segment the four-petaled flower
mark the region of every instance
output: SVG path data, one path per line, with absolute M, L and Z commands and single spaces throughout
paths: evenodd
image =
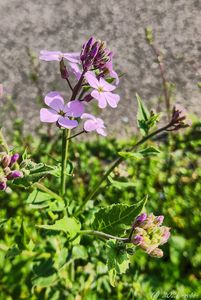
M 81 119 L 89 119 L 84 122 L 84 130 L 87 132 L 95 131 L 99 134 L 103 136 L 106 136 L 105 128 L 103 120 L 101 118 L 97 118 L 91 114 L 85 113 L 81 116 Z
M 77 127 L 78 123 L 77 120 L 72 120 L 68 118 L 70 117 L 75 118 L 79 117 L 83 114 L 84 110 L 84 106 L 83 103 L 78 100 L 71 101 L 66 104 L 64 104 L 64 100 L 61 96 L 57 91 L 54 91 L 47 94 L 44 100 L 45 104 L 50 107 L 48 108 L 42 108 L 40 111 L 40 118 L 41 122 L 53 123 L 56 122 L 59 126 L 70 129 Z
M 80 60 L 80 54 L 78 53 L 63 53 L 60 51 L 52 51 L 42 50 L 41 49 L 39 58 L 42 60 L 49 61 L 62 61 L 60 60 L 65 59 L 69 61 L 70 62 L 74 63 L 78 63 Z
M 120 99 L 120 96 L 111 92 L 117 87 L 115 86 L 110 84 L 105 80 L 102 78 L 101 78 L 98 80 L 95 76 L 93 72 L 87 72 L 85 76 L 86 79 L 90 86 L 95 89 L 91 92 L 91 96 L 97 100 L 98 101 L 98 105 L 100 108 L 104 108 L 109 104 L 112 108 L 116 108 L 118 103 Z

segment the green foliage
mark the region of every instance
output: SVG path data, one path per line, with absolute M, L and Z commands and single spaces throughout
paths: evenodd
M 126 272 L 126 271 L 129 267 L 129 258 L 128 254 L 126 250 L 126 245 L 122 243 L 119 243 L 113 240 L 109 240 L 107 243 L 107 254 L 108 258 L 107 263 L 109 272 L 109 276 L 110 282 L 112 286 L 115 286 L 117 274 L 122 274 Z
M 114 204 L 110 206 L 102 208 L 98 210 L 95 215 L 95 218 L 92 224 L 93 229 L 105 232 L 106 233 L 110 233 L 117 236 L 123 234 L 126 229 L 130 228 L 132 223 L 137 215 L 139 215 L 143 208 L 148 198 L 144 198 L 144 199 L 135 204 L 131 205 L 131 206 L 123 204 Z
M 88 236 L 84 235 L 78 240 L 76 232 L 80 230 L 80 225 L 72 218 L 73 213 L 86 197 L 88 193 L 96 183 L 106 163 L 112 162 L 117 152 L 124 147 L 129 147 L 127 141 L 122 141 L 99 139 L 94 142 L 72 143 L 70 158 L 73 162 L 73 170 L 74 176 L 68 176 L 67 181 L 66 201 L 71 200 L 71 206 L 68 211 L 71 221 L 67 222 L 63 215 L 64 206 L 61 210 L 50 209 L 51 203 L 57 204 L 54 197 L 31 187 L 28 191 L 11 185 L 12 193 L 0 193 L 0 300 L 25 299 L 33 300 L 88 299 L 124 299 L 151 300 L 155 294 L 155 299 L 162 299 L 167 295 L 172 294 L 179 299 L 192 295 L 196 299 L 201 299 L 200 278 L 201 254 L 200 241 L 200 208 L 199 196 L 201 192 L 200 176 L 201 125 L 199 121 L 191 129 L 180 134 L 173 134 L 171 138 L 149 143 L 140 150 L 152 147 L 160 149 L 161 153 L 155 156 L 143 156 L 141 160 L 127 158 L 115 170 L 109 180 L 102 187 L 99 195 L 89 202 L 86 211 L 78 218 L 83 230 L 91 228 L 92 218 L 104 207 L 123 206 L 123 210 L 140 202 L 146 195 L 150 195 L 146 205 L 147 212 L 152 212 L 156 215 L 165 215 L 165 225 L 171 227 L 171 238 L 167 245 L 163 245 L 164 257 L 160 259 L 151 257 L 136 249 L 130 244 L 126 246 L 109 240 L 105 250 L 105 243 L 94 236 Z M 19 153 L 26 145 L 28 153 L 33 153 L 32 160 L 37 161 L 43 161 L 45 165 L 51 165 L 55 160 L 59 162 L 59 155 L 60 141 L 43 135 L 39 139 L 28 136 L 23 136 L 18 129 L 13 130 L 13 144 Z M 58 182 L 57 177 L 46 175 L 42 181 L 55 193 L 58 189 Z M 111 228 L 110 234 L 115 233 L 116 227 L 122 237 L 132 222 L 134 215 L 125 227 L 118 224 Z M 36 225 L 43 226 L 58 226 L 60 230 L 38 228 Z M 35 205 L 45 205 L 40 209 Z M 110 279 L 107 273 L 109 266 Z
M 138 94 L 136 94 L 137 102 L 138 102 L 137 121 L 138 126 L 140 129 L 141 134 L 144 136 L 148 135 L 149 132 L 151 128 L 153 128 L 159 120 L 160 118 L 160 114 L 155 114 L 152 110 L 150 113 L 147 108 Z

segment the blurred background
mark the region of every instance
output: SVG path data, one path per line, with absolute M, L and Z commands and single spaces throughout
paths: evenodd
M 25 129 L 33 131 L 39 122 L 39 111 L 42 97 L 52 89 L 59 89 L 68 99 L 68 94 L 65 83 L 60 78 L 57 62 L 38 62 L 39 51 L 43 49 L 50 50 L 60 50 L 64 52 L 79 52 L 84 41 L 92 35 L 99 39 L 107 41 L 109 47 L 115 53 L 114 68 L 119 74 L 124 74 L 119 85 L 118 92 L 121 96 L 121 101 L 117 110 L 108 109 L 104 111 L 104 118 L 107 122 L 112 119 L 112 124 L 108 130 L 110 135 L 119 136 L 127 134 L 135 129 L 136 102 L 135 95 L 136 91 L 145 100 L 149 107 L 164 108 L 163 99 L 160 98 L 162 93 L 160 73 L 155 55 L 145 39 L 144 27 L 152 26 L 154 34 L 156 47 L 161 50 L 166 71 L 166 80 L 173 83 L 172 88 L 174 92 L 171 100 L 183 104 L 192 113 L 200 114 L 200 91 L 197 85 L 201 76 L 200 61 L 201 57 L 200 30 L 201 21 L 200 17 L 201 1 L 197 0 L 157 0 L 153 1 L 147 0 L 126 0 L 122 1 L 110 0 L 89 0 L 85 1 L 79 0 L 34 0 L 0 0 L 0 34 L 1 38 L 0 45 L 0 83 L 4 85 L 5 96 L 0 102 L 0 118 L 1 124 L 8 125 L 17 116 L 25 119 Z

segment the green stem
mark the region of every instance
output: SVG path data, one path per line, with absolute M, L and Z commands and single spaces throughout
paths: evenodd
M 55 199 L 59 201 L 63 201 L 63 198 L 58 195 L 42 184 L 38 182 L 36 183 L 34 183 L 33 186 L 34 186 L 40 190 L 44 192 L 45 192 L 51 196 Z
M 107 178 L 110 174 L 124 159 L 123 157 L 118 157 L 120 158 L 116 158 L 116 159 L 111 165 L 108 169 L 103 175 L 102 177 L 97 183 L 94 188 L 88 195 L 81 205 L 80 206 L 75 215 L 78 216 L 82 211 L 87 202 L 93 198 L 100 188 L 102 184 Z M 140 140 L 132 147 L 129 149 L 125 151 L 130 152 L 134 150 L 139 146 L 144 143 L 148 140 L 152 138 L 154 136 L 167 129 L 170 125 L 170 124 L 167 125 L 159 129 L 144 137 Z
M 83 130 L 82 131 L 77 133 L 73 135 L 66 139 L 69 140 L 70 140 L 77 136 L 82 134 L 83 133 L 87 133 L 85 132 L 87 131 Z
M 62 135 L 62 161 L 61 178 L 61 195 L 64 196 L 66 188 L 66 170 L 68 155 L 69 144 L 69 140 L 71 132 L 71 130 L 69 129 L 64 129 Z
M 0 129 L 0 145 L 4 148 L 7 153 L 9 153 L 9 151 L 10 151 L 8 146 L 3 135 L 1 128 Z
M 124 243 L 131 241 L 127 238 L 123 238 L 119 237 L 104 233 L 104 232 L 93 230 L 82 230 L 78 232 L 80 233 L 78 234 L 83 235 L 92 235 L 97 236 L 101 238 L 108 239 L 114 239 L 116 240 L 126 242 Z

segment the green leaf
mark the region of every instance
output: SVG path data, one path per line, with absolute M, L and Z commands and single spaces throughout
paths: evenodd
M 38 227 L 47 230 L 61 231 L 66 233 L 69 235 L 70 239 L 73 239 L 73 244 L 79 243 L 80 237 L 76 238 L 77 234 L 80 230 L 81 226 L 78 220 L 77 221 L 74 217 L 70 218 L 69 218 L 65 216 L 61 219 L 56 221 L 53 225 L 35 225 Z
M 136 184 L 133 182 L 122 182 L 114 180 L 113 180 L 111 176 L 108 176 L 108 179 L 112 186 L 120 190 L 125 189 L 129 187 L 135 187 Z
M 135 204 L 130 206 L 123 204 L 114 204 L 110 206 L 99 209 L 99 211 L 95 213 L 95 218 L 92 224 L 93 229 L 101 231 L 115 235 L 119 235 L 124 233 L 124 230 L 130 228 L 133 221 L 137 215 L 139 215 L 145 204 L 147 200 L 147 196 L 144 199 Z
M 36 189 L 34 189 L 30 195 L 28 197 L 26 202 L 30 204 L 33 203 L 39 203 L 47 201 L 54 198 L 53 197 L 48 194 L 44 192 L 39 191 Z
M 124 158 L 132 158 L 138 160 L 142 159 L 143 157 L 143 155 L 141 153 L 137 152 L 130 152 L 122 151 L 117 153 L 119 154 L 119 155 Z
M 4 223 L 8 222 L 7 221 L 7 219 L 4 219 L 0 220 L 0 228 L 3 227 Z
M 86 260 L 88 258 L 88 254 L 86 248 L 82 245 L 75 245 L 73 248 L 72 253 L 73 259 L 81 259 Z
M 136 95 L 137 100 L 138 104 L 138 108 L 137 117 L 138 126 L 140 129 L 142 134 L 145 135 L 147 134 L 149 129 L 148 124 L 147 124 L 150 117 L 150 114 L 143 102 L 139 95 L 137 93 Z
M 155 156 L 159 154 L 160 152 L 160 150 L 152 146 L 149 147 L 139 151 L 140 154 L 144 157 L 151 156 Z
M 122 244 L 117 242 L 113 240 L 109 240 L 107 243 L 107 256 L 108 258 L 107 263 L 109 275 L 110 282 L 112 286 L 115 286 L 116 278 L 117 274 L 122 274 L 126 272 L 126 271 L 129 267 L 130 260 L 129 259 L 128 253 L 127 253 L 125 244 Z

